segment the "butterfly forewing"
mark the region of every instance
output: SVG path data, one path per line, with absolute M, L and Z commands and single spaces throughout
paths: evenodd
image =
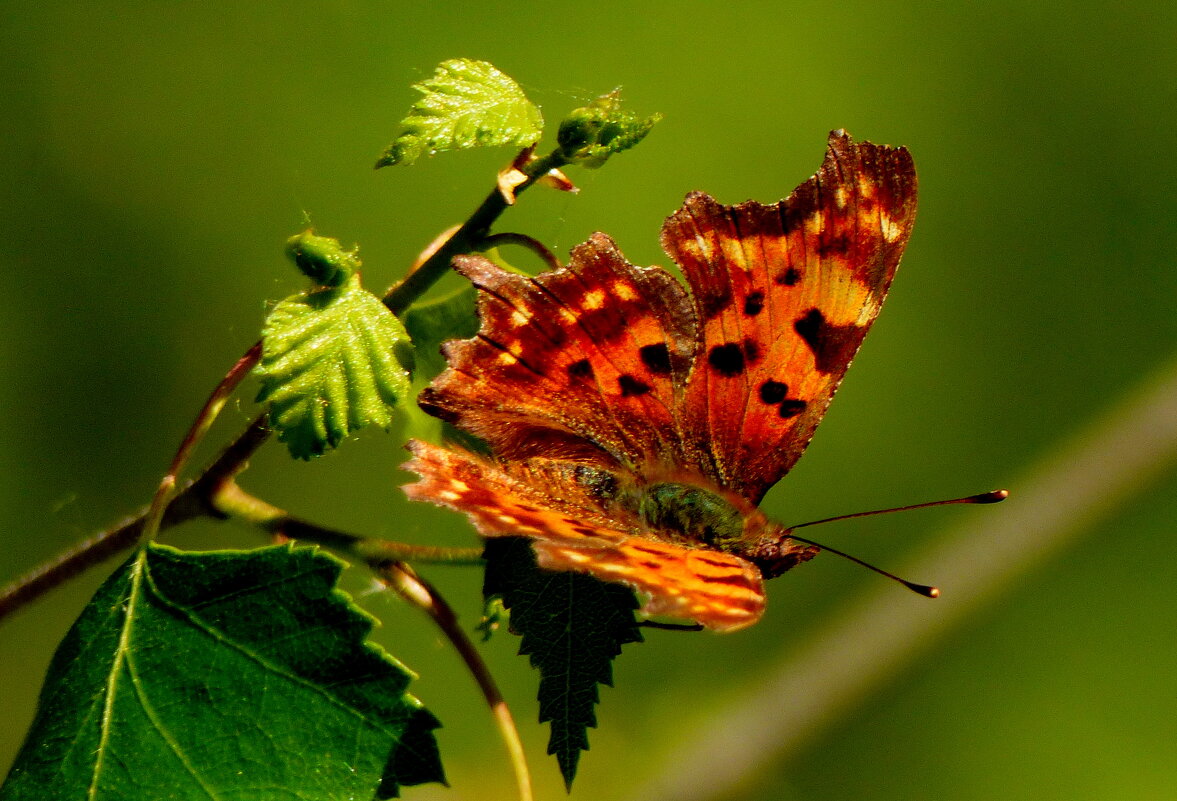
M 701 328 L 701 348 L 679 411 L 687 439 L 707 448 L 699 470 L 755 502 L 798 460 L 882 303 L 914 222 L 916 184 L 913 163 L 905 150 L 854 142 L 843 132 L 833 132 L 822 169 L 782 202 L 769 206 L 754 202 L 725 207 L 702 193 L 693 193 L 662 229 L 663 246 L 685 272 Z
M 684 384 L 695 346 L 694 323 L 683 287 L 661 268 L 637 268 L 627 262 L 609 238 L 599 234 L 575 250 L 569 266 L 533 278 L 507 272 L 480 257 L 460 258 L 457 268 L 479 288 L 480 332 L 476 338 L 447 345 L 448 368 L 422 396 L 423 406 L 487 440 L 501 458 L 572 455 L 591 460 L 594 448 L 619 464 L 638 464 L 649 459 L 674 460 L 681 449 L 675 410 L 676 387 Z

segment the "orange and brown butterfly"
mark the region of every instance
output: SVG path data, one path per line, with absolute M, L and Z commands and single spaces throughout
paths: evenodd
M 916 174 L 908 150 L 853 141 L 844 131 L 834 131 L 819 171 L 778 204 L 721 205 L 704 193 L 692 193 L 662 227 L 661 245 L 682 271 L 686 287 L 664 268 L 629 264 L 610 237 L 598 233 L 573 250 L 569 265 L 532 277 L 507 272 L 478 255 L 457 258 L 455 268 L 478 288 L 481 329 L 474 338 L 444 345 L 448 367 L 420 397 L 425 410 L 486 441 L 492 457 L 412 440 L 409 469 L 421 475 L 406 494 L 465 512 L 483 537 L 530 537 L 541 567 L 627 584 L 645 596 L 644 614 L 684 618 L 721 631 L 756 623 L 766 606 L 763 582 L 815 556 L 817 547 L 789 539 L 789 529 L 766 518 L 756 504 L 800 457 L 882 304 L 912 229 L 916 205 Z

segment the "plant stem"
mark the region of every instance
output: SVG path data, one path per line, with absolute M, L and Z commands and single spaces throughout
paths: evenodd
M 140 541 L 148 541 L 154 538 L 158 532 L 165 512 L 175 493 L 179 476 L 194 451 L 217 417 L 232 393 L 258 362 L 262 354 L 262 344 L 260 340 L 252 346 L 230 370 L 214 390 L 198 414 L 177 451 L 148 508 L 139 537 Z
M 210 397 L 182 444 L 149 507 L 101 532 L 26 574 L 0 590 L 0 620 L 76 575 L 143 539 L 153 537 L 159 531 L 196 517 L 219 515 L 206 503 L 219 482 L 240 473 L 249 457 L 269 436 L 264 412 L 225 449 L 218 461 L 198 480 L 177 491 L 178 474 L 228 396 L 222 394 L 231 378 L 240 381 L 260 356 L 261 342 L 256 342 L 242 357 Z M 395 313 L 403 312 L 446 271 L 453 256 L 476 249 L 488 234 L 491 226 L 509 205 L 496 186 L 467 221 L 415 270 L 386 294 L 385 303 Z M 525 165 L 526 181 L 514 189 L 516 196 L 549 172 L 567 163 L 555 152 Z
M 457 231 L 414 271 L 409 274 L 385 294 L 384 303 L 395 314 L 399 316 L 449 270 L 452 257 L 479 249 L 488 235 L 491 226 L 508 206 L 507 200 L 496 186 L 486 197 L 481 204 Z M 516 196 L 552 170 L 564 166 L 567 162 L 558 150 L 543 157 L 538 158 L 521 168 L 528 178 L 513 191 Z
M 379 565 L 390 560 L 455 565 L 483 565 L 482 548 L 460 548 L 416 545 L 360 536 L 325 527 L 291 516 L 285 511 L 247 492 L 231 480 L 221 484 L 209 499 L 214 508 L 223 515 L 245 521 L 272 534 L 321 545 L 371 565 Z

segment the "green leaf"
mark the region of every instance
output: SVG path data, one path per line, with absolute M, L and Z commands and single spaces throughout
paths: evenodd
M 510 145 L 521 148 L 534 144 L 541 134 L 543 122 L 539 109 L 528 99 L 516 82 L 487 62 L 464 59 L 442 61 L 433 77 L 413 86 L 422 94 L 401 124 L 403 131 L 378 160 L 376 167 L 413 163 L 423 155 L 432 155 L 438 152 L 488 146 Z
M 603 165 L 610 156 L 633 147 L 641 141 L 662 117 L 659 113 L 643 119 L 622 109 L 619 89 L 600 97 L 587 106 L 574 110 L 560 125 L 557 137 L 562 155 L 568 162 L 590 168 L 597 168 Z
M 639 606 L 633 592 L 621 585 L 603 582 L 585 574 L 547 571 L 538 568 L 529 541 L 521 538 L 497 538 L 487 541 L 485 554 L 487 561 L 484 595 L 488 598 L 499 597 L 510 612 L 510 630 L 522 636 L 519 654 L 530 656 L 530 662 L 540 673 L 539 697 L 540 722 L 552 721 L 548 752 L 555 755 L 567 787 L 571 788 L 581 751 L 589 749 L 587 727 L 596 727 L 595 705 L 599 699 L 598 684 L 612 685 L 611 660 L 620 654 L 622 644 L 643 641 L 632 612 Z
M 371 423 L 386 429 L 392 424 L 392 405 L 410 395 L 410 378 L 403 364 L 411 361 L 411 343 L 402 323 L 373 295 L 360 286 L 358 274 L 353 274 L 339 287 L 325 287 L 289 298 L 277 304 L 268 316 L 263 329 L 263 356 L 255 372 L 263 382 L 257 401 L 270 404 L 269 421 L 295 458 L 308 458 L 322 454 L 326 448 L 335 447 L 346 435 Z
M 433 732 L 439 722 L 405 691 L 413 674 L 365 638 L 374 622 L 334 586 L 344 564 L 312 548 L 286 545 L 246 552 L 187 553 L 155 544 L 136 554 L 101 587 L 55 653 L 31 731 L 0 794 L 1 801 L 133 801 L 233 799 L 256 801 L 327 801 L 397 797 L 399 786 L 444 780 Z
M 417 364 L 422 374 L 435 375 L 445 367 L 445 361 L 440 352 L 440 344 L 448 340 L 474 337 L 479 327 L 479 320 L 476 308 L 476 291 L 471 284 L 467 283 L 442 298 L 414 304 L 404 316 L 404 325 L 415 345 Z

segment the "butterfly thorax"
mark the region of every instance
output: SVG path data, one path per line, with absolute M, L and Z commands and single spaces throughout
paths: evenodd
M 756 508 L 731 500 L 718 492 L 694 484 L 674 482 L 658 482 L 634 489 L 635 496 L 628 501 L 651 532 L 690 547 L 704 547 L 734 554 L 755 563 L 765 578 L 775 577 L 816 555 L 819 549 L 789 539 L 787 528 L 768 519 Z
M 637 489 L 636 511 L 644 523 L 653 531 L 672 534 L 673 538 L 689 544 L 698 544 L 725 551 L 731 551 L 744 536 L 745 515 L 726 499 L 714 492 L 694 485 L 672 482 L 660 482 Z

